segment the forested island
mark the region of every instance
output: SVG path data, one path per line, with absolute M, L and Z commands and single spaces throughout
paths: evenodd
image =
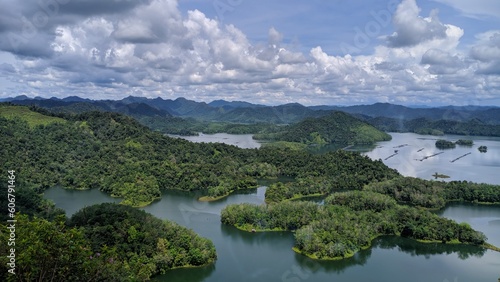
M 294 231 L 295 243 L 294 250 L 315 259 L 332 260 L 351 257 L 359 250 L 370 247 L 372 239 L 382 235 L 396 235 L 414 239 L 424 242 L 460 243 L 464 244 L 483 245 L 486 239 L 482 233 L 475 231 L 466 224 L 459 224 L 426 211 L 413 207 L 398 205 L 394 199 L 388 196 L 373 192 L 363 191 L 352 191 L 335 193 L 325 199 L 325 205 L 319 205 L 310 202 L 294 201 L 287 201 L 265 206 L 261 206 L 246 204 L 226 206 L 221 215 L 221 221 L 225 224 L 233 225 L 243 230 L 270 231 Z
M 453 142 L 445 140 L 440 139 L 435 142 L 435 146 L 439 149 L 452 149 L 456 147 L 456 144 Z
M 15 169 L 20 188 L 18 196 L 18 220 L 30 230 L 20 228 L 19 232 L 29 237 L 33 252 L 18 249 L 26 254 L 24 273 L 30 277 L 48 277 L 46 270 L 62 266 L 52 273 L 56 279 L 83 277 L 81 281 L 96 280 L 143 280 L 172 268 L 205 265 L 213 262 L 217 256 L 211 242 L 176 224 L 160 220 L 133 208 L 147 205 L 160 198 L 165 190 L 197 191 L 209 201 L 229 195 L 233 191 L 257 188 L 257 179 L 285 176 L 294 180 L 286 183 L 278 182 L 269 186 L 266 192 L 266 205 L 260 206 L 246 204 L 226 206 L 221 215 L 221 222 L 249 231 L 285 230 L 294 231 L 296 251 L 315 259 L 337 259 L 351 256 L 360 249 L 369 247 L 373 238 L 383 235 L 394 235 L 430 242 L 471 244 L 494 249 L 482 234 L 463 224 L 441 218 L 424 209 L 440 208 L 450 201 L 500 203 L 498 186 L 460 182 L 435 182 L 402 177 L 397 171 L 358 153 L 341 150 L 318 155 L 284 146 L 271 146 L 258 149 L 242 149 L 230 145 L 211 143 L 193 143 L 180 139 L 166 137 L 162 133 L 153 131 L 130 117 L 111 112 L 52 113 L 40 108 L 5 105 L 0 105 L 0 139 L 4 148 L 1 153 L 3 171 Z M 386 134 L 342 114 L 335 114 L 322 120 L 312 119 L 287 127 L 301 136 L 295 143 L 346 142 L 350 144 L 372 142 L 372 138 L 386 138 Z M 45 190 L 56 185 L 69 189 L 98 189 L 122 200 L 121 205 L 105 204 L 86 208 L 69 218 L 40 196 Z M 354 128 L 325 127 L 330 119 L 349 122 Z M 313 196 L 326 196 L 324 206 L 302 200 Z M 43 251 L 45 246 L 53 246 L 54 251 L 67 255 L 61 257 Z M 40 267 L 31 261 L 47 262 Z M 318 127 L 314 127 L 314 121 L 320 121 Z M 57 238 L 46 244 L 47 238 Z

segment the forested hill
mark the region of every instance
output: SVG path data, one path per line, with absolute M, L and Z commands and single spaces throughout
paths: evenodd
M 318 177 L 328 177 L 330 181 L 337 181 L 339 189 L 348 184 L 353 187 L 360 187 L 373 181 L 381 181 L 395 177 L 399 174 L 379 161 L 373 161 L 356 153 L 342 152 L 333 152 L 318 158 L 306 152 L 288 150 L 281 148 L 271 148 L 256 150 L 247 150 L 224 144 L 210 143 L 192 143 L 185 140 L 166 137 L 157 132 L 153 132 L 133 119 L 116 113 L 100 112 L 92 112 L 71 116 L 66 116 L 63 122 L 54 122 L 32 126 L 24 118 L 25 114 L 14 116 L 4 114 L 14 112 L 33 112 L 24 107 L 14 106 L 2 106 L 0 113 L 0 140 L 3 147 L 2 154 L 2 170 L 16 169 L 18 177 L 38 187 L 38 191 L 57 185 L 72 189 L 99 189 L 107 193 L 124 199 L 124 204 L 135 206 L 143 206 L 161 197 L 162 189 L 178 189 L 188 191 L 199 191 L 213 197 L 225 196 L 235 190 L 257 187 L 256 178 L 284 175 L 297 178 Z M 348 175 L 353 171 L 357 171 L 357 175 Z
M 391 136 L 356 118 L 348 114 L 341 112 L 335 112 L 326 116 L 315 118 L 308 118 L 296 124 L 283 128 L 280 132 L 268 134 L 259 134 L 254 137 L 258 139 L 264 139 L 312 144 L 372 144 L 378 141 L 383 141 L 390 140 Z

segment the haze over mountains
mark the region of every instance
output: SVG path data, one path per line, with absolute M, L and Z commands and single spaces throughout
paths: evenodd
M 342 106 L 330 106 L 324 105 L 307 107 L 297 103 L 285 104 L 277 106 L 268 106 L 239 101 L 233 101 L 217 100 L 209 103 L 192 101 L 184 98 L 171 99 L 135 97 L 130 96 L 121 100 L 93 100 L 72 96 L 61 99 L 57 98 L 46 99 L 42 98 L 29 98 L 25 96 L 19 96 L 12 98 L 3 99 L 0 101 L 21 105 L 35 105 L 58 112 L 71 112 L 75 113 L 94 110 L 101 111 L 110 111 L 122 113 L 129 115 L 193 118 L 209 121 L 220 121 L 238 123 L 256 123 L 261 122 L 281 124 L 295 123 L 309 117 L 321 117 L 332 111 L 340 111 L 352 114 L 367 121 L 372 118 L 381 117 L 402 120 L 408 120 L 423 118 L 433 121 L 439 120 L 466 121 L 474 121 L 484 124 L 500 124 L 500 108 L 483 106 L 451 106 L 432 108 L 414 108 L 386 103 L 377 103 L 370 105 Z

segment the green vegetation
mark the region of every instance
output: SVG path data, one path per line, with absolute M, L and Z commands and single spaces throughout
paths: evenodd
M 66 226 L 64 216 L 58 216 L 52 221 L 36 217 L 29 219 L 27 215 L 17 214 L 15 250 L 16 259 L 15 266 L 15 275 L 11 275 L 6 271 L 11 268 L 7 265 L 9 259 L 3 254 L 8 254 L 10 247 L 5 244 L 0 244 L 0 250 L 2 254 L 0 258 L 0 280 L 6 281 L 128 281 L 127 273 L 123 267 L 123 262 L 117 256 L 113 248 L 102 247 L 98 254 L 90 249 L 90 243 L 83 234 L 83 230 Z M 2 242 L 6 242 L 9 234 L 3 231 L 8 227 L 2 221 L 0 236 Z
M 320 179 L 328 177 L 327 181 L 334 183 L 325 189 L 337 189 L 337 187 L 349 187 L 350 183 L 359 188 L 373 180 L 381 181 L 399 175 L 393 170 L 388 168 L 380 162 L 375 162 L 356 153 L 336 152 L 318 156 L 299 150 L 293 150 L 271 146 L 260 149 L 246 150 L 224 144 L 210 143 L 193 143 L 180 139 L 166 137 L 139 124 L 131 118 L 116 113 L 92 112 L 66 117 L 67 122 L 36 126 L 32 128 L 24 121 L 0 118 L 0 140 L 5 148 L 2 150 L 3 168 L 17 167 L 18 177 L 24 179 L 39 192 L 56 185 L 60 185 L 69 189 L 99 189 L 115 197 L 123 198 L 123 204 L 139 207 L 146 205 L 161 197 L 161 191 L 165 189 L 177 189 L 187 191 L 199 191 L 212 198 L 224 196 L 235 190 L 253 188 L 257 187 L 256 178 L 287 176 L 300 178 Z
M 146 281 L 152 276 L 172 268 L 198 266 L 212 263 L 216 258 L 214 245 L 208 240 L 197 236 L 194 232 L 169 221 L 162 221 L 145 212 L 127 206 L 112 204 L 103 204 L 84 208 L 78 212 L 68 221 L 63 210 L 54 207 L 53 203 L 48 201 L 35 191 L 34 187 L 27 184 L 23 178 L 16 177 L 15 187 L 16 210 L 23 212 L 15 215 L 16 223 L 16 276 L 9 275 L 7 271 L 9 267 L 7 255 L 0 257 L 0 281 Z M 5 224 L 9 214 L 6 210 L 1 216 L 0 230 L 0 241 L 8 242 L 9 230 Z M 7 205 L 7 189 L 1 189 L 0 205 L 5 209 Z M 1 254 L 9 254 L 11 246 L 1 243 L 0 250 Z M 7 184 L 7 174 L 1 174 L 0 181 Z
M 500 190 L 498 185 L 480 184 L 464 181 L 453 181 L 449 182 L 424 180 L 410 177 L 401 177 L 377 183 L 373 182 L 366 186 L 364 190 L 376 192 L 391 196 L 393 198 L 401 204 L 410 205 L 424 208 L 439 209 L 444 207 L 446 203 L 453 201 L 489 203 L 500 203 Z
M 11 120 L 20 119 L 26 121 L 30 127 L 34 127 L 40 125 L 47 125 L 53 123 L 60 123 L 65 120 L 57 117 L 48 116 L 32 111 L 28 107 L 20 106 L 16 106 L 4 104 L 0 104 L 0 116 Z
M 132 119 L 115 113 L 92 112 L 67 117 L 67 122 L 30 127 L 25 120 L 0 118 L 0 140 L 3 145 L 2 156 L 2 168 L 6 170 L 15 167 L 19 178 L 24 179 L 39 192 L 57 184 L 70 189 L 99 189 L 113 196 L 124 198 L 124 204 L 135 206 L 143 206 L 161 197 L 161 189 L 202 190 L 207 191 L 213 187 L 230 186 L 230 190 L 243 189 L 256 187 L 256 183 L 251 176 L 239 169 L 249 162 L 256 165 L 260 163 L 252 152 L 221 144 L 193 144 L 184 140 L 165 137 L 158 133 L 152 132 Z
M 127 206 L 112 204 L 102 204 L 85 208 L 75 214 L 67 223 L 64 215 L 58 215 L 51 221 L 37 217 L 30 218 L 24 214 L 16 214 L 16 268 L 16 277 L 8 274 L 8 259 L 5 255 L 0 258 L 0 280 L 5 281 L 147 281 L 152 276 L 172 268 L 198 266 L 213 263 L 216 258 L 214 245 L 207 239 L 197 236 L 194 232 L 169 221 L 162 221 L 145 212 Z M 3 243 L 8 241 L 7 226 L 0 224 L 0 237 Z M 7 244 L 1 244 L 0 251 L 4 254 L 10 253 Z
M 216 258 L 215 248 L 212 242 L 198 236 L 192 231 L 169 221 L 163 221 L 143 211 L 126 206 L 106 203 L 85 208 L 74 214 L 70 219 L 68 225 L 72 227 L 78 227 L 83 228 L 85 237 L 89 240 L 92 252 L 97 253 L 105 246 L 115 249 L 117 258 L 123 261 L 123 267 L 133 279 L 143 281 L 155 274 L 162 273 L 169 269 L 190 266 L 201 266 L 214 262 Z
M 500 202 L 498 186 L 460 182 L 442 183 L 404 178 L 380 161 L 373 161 L 358 153 L 339 151 L 316 155 L 294 148 L 271 146 L 246 150 L 222 144 L 192 143 L 184 140 L 166 137 L 143 126 L 131 118 L 115 113 L 92 112 L 63 116 L 65 121 L 31 126 L 21 118 L 0 118 L 0 140 L 3 146 L 0 156 L 3 160 L 1 167 L 5 170 L 15 167 L 17 176 L 27 188 L 22 205 L 34 204 L 24 222 L 28 227 L 30 222 L 43 229 L 39 232 L 34 232 L 28 243 L 35 245 L 34 253 L 22 249 L 28 254 L 26 270 L 30 278 L 45 275 L 45 269 L 32 269 L 38 265 L 32 261 L 47 261 L 49 269 L 61 264 L 62 269 L 54 272 L 54 282 L 76 267 L 71 264 L 85 263 L 81 269 L 101 276 L 97 280 L 120 281 L 122 277 L 132 280 L 146 280 L 152 275 L 175 267 L 204 265 L 216 259 L 211 242 L 196 237 L 194 233 L 172 223 L 162 221 L 127 206 L 113 205 L 102 205 L 86 208 L 74 215 L 66 227 L 51 204 L 40 200 L 39 194 L 49 187 L 57 185 L 72 189 L 99 189 L 113 196 L 123 198 L 123 204 L 131 206 L 143 206 L 161 197 L 161 191 L 167 189 L 202 192 L 209 200 L 223 197 L 236 190 L 257 187 L 256 179 L 286 176 L 296 180 L 288 183 L 275 183 L 266 191 L 266 206 L 242 205 L 230 205 L 222 212 L 221 221 L 246 230 L 286 230 L 295 231 L 297 251 L 314 258 L 330 259 L 350 256 L 360 249 L 369 246 L 373 238 L 382 235 L 398 235 L 419 240 L 462 243 L 482 245 L 486 238 L 470 228 L 436 216 L 420 208 L 438 208 L 450 201 Z M 364 142 L 378 133 L 357 120 L 343 114 L 335 114 L 324 119 L 325 123 L 340 122 L 343 127 L 317 127 L 328 131 L 305 132 L 300 142 Z M 54 244 L 54 249 L 65 248 L 64 257 L 60 258 L 42 248 L 42 242 L 57 237 L 62 244 Z M 324 206 L 293 200 L 317 195 L 329 195 Z M 307 130 L 306 122 L 288 128 Z M 345 193 L 334 194 L 345 190 L 359 190 Z M 53 118 L 50 114 L 42 111 L 47 118 Z M 54 219 L 50 221 L 36 216 Z
M 455 143 L 450 141 L 440 139 L 435 142 L 435 146 L 439 149 L 451 149 L 456 147 Z
M 400 175 L 394 170 L 390 170 L 380 161 L 373 161 L 365 156 L 361 156 L 356 153 L 341 151 L 337 151 L 319 155 L 314 155 L 304 154 L 303 163 L 305 170 L 301 174 L 295 175 L 296 181 L 285 183 L 277 183 L 270 185 L 266 191 L 266 203 L 279 202 L 284 200 L 297 199 L 314 195 L 324 195 L 343 190 L 362 190 L 365 185 L 374 182 L 383 181 L 387 179 L 391 179 Z
M 462 146 L 473 146 L 474 143 L 473 140 L 468 140 L 460 139 L 456 141 L 455 144 Z
M 167 117 L 159 117 L 140 116 L 135 117 L 139 122 L 147 126 L 153 130 L 162 132 L 163 133 L 185 136 L 190 136 L 188 135 L 196 136 L 200 132 L 207 134 L 223 133 L 236 134 L 253 134 L 267 132 L 272 132 L 277 130 L 279 126 L 273 124 L 265 123 L 248 124 L 240 123 L 218 122 L 199 121 L 193 118 Z
M 357 251 L 370 246 L 373 239 L 382 235 L 395 235 L 427 242 L 458 243 L 477 245 L 484 245 L 486 238 L 482 233 L 475 231 L 466 224 L 460 224 L 414 207 L 402 206 L 398 205 L 395 200 L 388 196 L 373 192 L 363 191 L 348 191 L 350 192 L 334 193 L 325 200 L 325 205 L 321 206 L 310 202 L 292 201 L 285 201 L 265 206 L 260 206 L 248 204 L 232 205 L 227 206 L 221 213 L 221 222 L 248 231 L 252 230 L 261 231 L 272 230 L 295 231 L 295 242 L 294 250 L 315 259 L 322 259 L 327 260 L 344 258 L 353 256 Z
M 487 151 L 487 146 L 482 145 L 484 146 L 479 146 L 478 148 L 479 152 L 484 153 L 488 152 Z
M 368 124 L 348 114 L 340 112 L 335 112 L 327 116 L 316 118 L 308 118 L 296 124 L 281 128 L 281 130 L 273 133 L 256 134 L 254 138 L 260 140 L 282 141 L 321 145 L 328 144 L 372 144 L 378 141 L 386 141 L 391 139 L 390 135 L 380 131 Z

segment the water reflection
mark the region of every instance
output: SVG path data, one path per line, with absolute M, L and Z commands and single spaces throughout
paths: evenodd
M 345 272 L 348 268 L 365 265 L 368 261 L 372 254 L 372 249 L 381 249 L 397 251 L 406 253 L 412 256 L 422 256 L 429 260 L 432 256 L 456 254 L 460 260 L 465 260 L 474 257 L 479 258 L 483 257 L 487 250 L 483 248 L 479 247 L 464 245 L 459 245 L 435 243 L 422 243 L 409 239 L 396 236 L 383 236 L 376 239 L 372 242 L 372 247 L 368 249 L 360 251 L 350 258 L 336 261 L 319 261 L 310 259 L 307 257 L 299 254 L 295 254 L 295 260 L 305 271 L 310 273 L 323 272 L 340 274 Z
M 168 271 L 166 275 L 159 276 L 153 277 L 152 281 L 185 282 L 187 281 L 192 282 L 199 282 L 204 281 L 216 270 L 215 264 L 213 264 L 208 266 L 195 268 L 185 268 Z M 175 272 L 177 275 L 167 275 L 171 271 Z
M 393 249 L 397 247 L 399 251 L 404 252 L 413 256 L 423 256 L 427 259 L 434 255 L 440 255 L 444 254 L 448 255 L 456 253 L 459 259 L 464 260 L 472 257 L 481 258 L 485 254 L 487 250 L 483 248 L 475 246 L 459 244 L 426 243 L 421 243 L 417 241 L 405 238 L 394 236 L 384 236 L 384 237 L 376 239 L 373 246 L 384 249 Z

